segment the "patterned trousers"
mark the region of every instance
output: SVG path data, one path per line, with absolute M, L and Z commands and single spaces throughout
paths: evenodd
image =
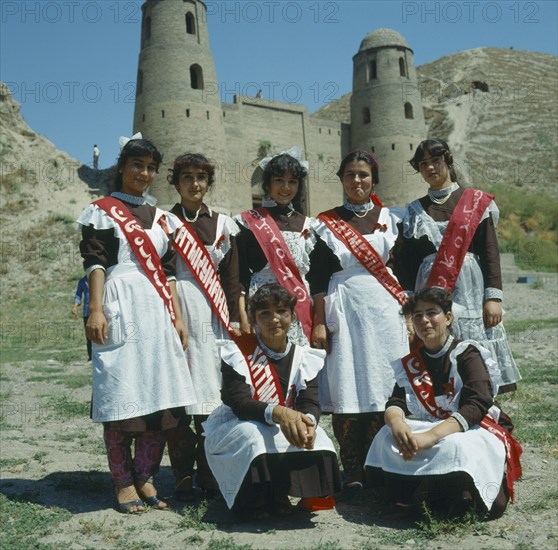
M 177 485 L 186 477 L 193 476 L 195 463 L 197 467 L 196 482 L 201 489 L 217 489 L 217 484 L 207 462 L 204 446 L 203 428 L 201 424 L 207 419 L 209 415 L 188 415 L 180 420 L 178 427 L 166 431 L 169 457 Z M 191 428 L 192 420 L 194 429 Z
M 109 467 L 114 485 L 120 487 L 131 485 L 136 480 L 148 481 L 158 471 L 165 445 L 165 435 L 163 431 L 128 432 L 117 430 L 112 430 L 105 425 L 103 435 L 106 448 Z M 131 445 L 135 439 L 135 452 L 132 458 Z
M 377 433 L 384 424 L 384 412 L 374 412 L 370 413 L 340 414 L 332 414 L 332 425 L 335 436 L 340 446 L 340 457 L 343 467 L 345 475 L 364 474 L 364 466 L 367 454 L 373 439 Z

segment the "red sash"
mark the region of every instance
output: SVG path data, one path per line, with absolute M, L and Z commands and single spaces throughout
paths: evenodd
M 175 323 L 175 315 L 171 291 L 158 254 L 156 249 L 146 232 L 129 211 L 124 203 L 112 197 L 105 197 L 92 203 L 106 212 L 119 226 L 122 230 L 132 250 L 149 280 L 153 285 L 165 304 L 173 323 Z M 161 225 L 166 222 L 161 218 Z
M 429 373 L 426 369 L 419 351 L 422 345 L 413 352 L 402 358 L 402 364 L 411 385 L 413 391 L 427 412 L 433 416 L 441 419 L 445 419 L 451 416 L 451 412 L 439 407 L 436 402 L 433 390 L 433 384 Z
M 370 243 L 354 228 L 349 224 L 341 219 L 334 209 L 318 214 L 318 219 L 324 222 L 337 238 L 343 242 L 350 251 L 370 274 L 375 277 L 382 286 L 402 305 L 406 302 L 407 298 L 402 288 L 395 277 L 389 272 L 382 259 Z
M 436 404 L 431 377 L 425 366 L 420 351 L 417 349 L 401 359 L 412 390 L 423 406 L 430 414 L 441 419 L 446 419 L 451 416 L 451 412 L 440 407 Z M 494 421 L 490 416 L 486 415 L 480 422 L 480 426 L 499 438 L 505 446 L 507 467 L 506 478 L 508 491 L 513 504 L 514 499 L 513 482 L 522 476 L 520 457 L 522 453 L 522 447 L 513 437 L 510 433 Z
M 249 210 L 242 213 L 242 217 L 256 238 L 266 258 L 278 281 L 284 288 L 297 297 L 297 302 L 295 310 L 306 337 L 310 340 L 312 327 L 311 304 L 310 296 L 301 276 L 295 261 L 276 223 L 266 208 L 259 208 L 255 210 Z
M 268 360 L 266 355 L 260 347 L 256 335 L 244 335 L 235 339 L 236 343 L 243 355 L 246 361 L 250 375 L 251 381 L 255 391 L 253 398 L 256 400 L 268 403 L 276 403 L 285 406 L 285 402 L 279 379 L 275 370 Z
M 233 333 L 229 323 L 229 312 L 225 294 L 218 275 L 211 258 L 205 246 L 191 226 L 185 222 L 179 229 L 176 234 L 173 242 L 173 246 L 189 269 L 207 298 L 214 312 L 220 320 L 227 331 L 231 334 Z
M 463 193 L 451 216 L 445 231 L 426 285 L 427 288 L 435 286 L 444 288 L 451 292 L 455 285 L 471 241 L 486 209 L 494 197 L 489 194 L 477 189 L 467 188 Z
M 520 444 L 510 433 L 497 423 L 490 416 L 486 415 L 480 423 L 480 426 L 499 438 L 505 446 L 507 462 L 506 482 L 511 501 L 514 502 L 514 490 L 513 483 L 522 476 L 522 469 L 520 461 L 520 457 L 523 450 Z

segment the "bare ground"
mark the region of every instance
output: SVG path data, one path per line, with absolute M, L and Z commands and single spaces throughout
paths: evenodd
M 357 492 L 345 491 L 338 495 L 336 509 L 314 513 L 298 511 L 291 518 L 254 523 L 239 523 L 222 502 L 213 501 L 188 508 L 170 500 L 172 509 L 165 512 L 150 510 L 139 516 L 125 516 L 116 512 L 102 441 L 101 427 L 90 422 L 86 410 L 90 390 L 87 385 L 70 391 L 59 382 L 61 369 L 67 375 L 86 376 L 91 368 L 85 361 L 66 364 L 58 362 L 54 351 L 50 359 L 44 362 L 30 361 L 2 365 L 2 410 L 5 421 L 2 427 L 0 456 L 2 463 L 0 492 L 9 497 L 68 510 L 73 515 L 41 539 L 42 543 L 65 549 L 101 548 L 236 548 L 249 544 L 253 549 L 298 548 L 390 548 L 405 547 L 503 549 L 558 548 L 558 516 L 555 502 L 549 501 L 549 493 L 557 494 L 557 451 L 524 445 L 523 463 L 524 479 L 516 485 L 516 504 L 509 507 L 503 518 L 455 533 L 429 537 L 410 520 L 380 513 L 377 496 L 370 489 Z M 519 363 L 555 364 L 558 338 L 558 328 L 534 329 L 531 320 L 558 317 L 556 275 L 545 275 L 544 288 L 536 289 L 513 283 L 507 283 L 507 319 L 526 323 L 508 335 Z M 171 495 L 173 479 L 166 454 L 156 482 L 161 495 Z M 46 372 L 34 377 L 37 368 Z

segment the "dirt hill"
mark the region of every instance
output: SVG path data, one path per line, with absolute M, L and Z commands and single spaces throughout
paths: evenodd
M 48 139 L 32 130 L 27 124 L 20 113 L 20 106 L 12 97 L 7 87 L 0 82 L 0 228 L 2 236 L 2 252 L 0 260 L 0 290 L 3 298 L 9 298 L 11 292 L 38 283 L 37 279 L 68 277 L 80 267 L 80 260 L 76 253 L 77 233 L 73 222 L 94 196 L 79 178 L 77 173 L 80 163 L 65 153 L 58 150 Z
M 423 101 L 428 137 L 440 137 L 448 140 L 460 169 L 463 182 L 483 186 L 502 184 L 520 188 L 543 190 L 554 196 L 558 194 L 556 183 L 558 175 L 558 65 L 556 56 L 534 52 L 492 48 L 479 48 L 453 54 L 417 68 L 418 89 Z M 350 123 L 350 93 L 317 111 L 313 116 Z

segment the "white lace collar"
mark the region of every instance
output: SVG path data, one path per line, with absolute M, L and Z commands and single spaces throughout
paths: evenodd
M 446 354 L 450 346 L 454 339 L 454 337 L 450 334 L 447 339 L 443 347 L 437 352 L 432 354 L 425 349 L 425 354 L 432 358 L 438 358 Z
M 293 344 L 287 339 L 287 344 L 284 352 L 280 353 L 274 351 L 267 347 L 263 342 L 259 334 L 256 330 L 256 335 L 261 348 L 268 357 L 273 360 L 278 361 L 286 357 L 289 353 Z
M 137 196 L 124 193 L 116 191 L 111 193 L 111 196 L 117 199 L 121 200 L 130 204 L 138 205 L 142 205 L 146 203 L 146 199 L 142 196 Z

